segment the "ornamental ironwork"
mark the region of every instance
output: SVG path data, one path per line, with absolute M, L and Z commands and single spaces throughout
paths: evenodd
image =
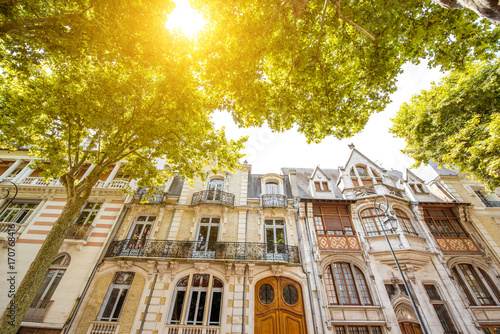
M 225 192 L 220 190 L 205 190 L 198 192 L 194 193 L 192 198 L 191 205 L 195 205 L 207 203 L 208 204 L 219 204 L 229 206 L 233 206 L 234 204 L 235 195 L 230 193 Z
M 277 194 L 263 194 L 262 196 L 261 194 L 262 205 L 260 206 L 265 207 L 286 207 L 286 197 L 285 195 Z
M 105 257 L 145 257 L 168 258 L 202 259 L 213 260 L 239 260 L 256 261 L 277 262 L 300 263 L 299 251 L 297 246 L 289 246 L 284 244 L 264 243 L 224 242 L 190 241 L 164 240 L 156 240 L 127 239 L 113 242 L 112 243 Z
M 144 201 L 142 200 L 147 200 L 147 204 L 162 204 L 165 196 L 165 194 L 163 191 L 163 184 L 152 189 L 149 189 L 145 187 L 142 187 L 138 188 L 137 192 L 140 196 L 139 198 L 139 202 Z

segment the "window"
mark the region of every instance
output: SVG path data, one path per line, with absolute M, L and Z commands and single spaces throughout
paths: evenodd
M 332 235 L 354 235 L 354 230 L 348 206 L 320 205 L 314 205 L 313 208 L 314 219 L 317 233 L 321 235 L 325 234 Z
M 328 182 L 324 181 L 316 181 L 314 182 L 315 186 L 315 190 L 318 191 L 329 191 Z
M 383 221 L 385 215 L 381 211 L 370 208 L 364 210 L 360 213 L 362 222 L 363 222 L 366 232 L 368 236 L 380 235 L 383 234 L 383 228 L 380 224 L 378 217 L 380 217 L 380 220 Z
M 485 334 L 500 334 L 500 325 L 495 325 L 491 326 L 482 326 L 483 332 Z
M 47 274 L 44 279 L 34 298 L 30 308 L 45 308 L 48 304 L 59 283 L 64 275 L 66 270 L 70 263 L 70 256 L 67 254 L 62 254 L 57 256 L 55 260 L 52 263 Z
M 417 184 L 417 189 L 418 187 L 419 192 L 424 193 L 424 190 L 422 185 L 421 184 Z
M 330 265 L 326 267 L 324 275 L 328 301 L 332 305 L 372 305 L 372 301 L 364 275 L 359 268 L 349 263 L 339 262 Z
M 281 253 L 285 253 L 286 249 L 285 224 L 283 220 L 271 219 L 265 221 L 265 242 L 267 245 L 266 250 L 268 254 L 272 257 L 276 254 Z
M 381 327 L 375 326 L 335 326 L 335 334 L 382 334 L 382 330 Z
M 13 223 L 22 224 L 27 221 L 32 214 L 38 206 L 39 203 L 19 203 L 13 202 L 6 208 L 0 217 L 0 222 L 6 222 Z
M 359 176 L 362 177 L 369 177 L 369 176 L 365 167 L 361 166 L 356 166 L 356 171 L 357 171 Z
M 206 274 L 192 274 L 181 279 L 177 284 L 174 293 L 169 321 L 170 324 L 181 324 L 203 326 L 220 326 L 222 299 L 223 285 L 222 281 L 214 276 Z M 205 314 L 208 309 L 208 313 L 206 323 L 205 322 Z
M 197 243 L 196 247 L 197 251 L 215 251 L 215 249 L 218 237 L 219 226 L 220 222 L 220 218 L 210 217 L 210 218 L 206 217 L 201 219 L 199 226 L 197 237 Z
M 278 183 L 274 182 L 267 182 L 265 185 L 266 190 L 266 194 L 279 194 L 279 190 Z
M 112 321 L 116 322 L 119 318 L 125 302 L 126 298 L 134 277 L 134 272 L 117 272 L 114 277 L 113 281 L 110 286 L 107 293 L 98 316 L 98 321 Z
M 129 239 L 129 248 L 135 248 L 139 249 L 143 248 L 149 236 L 151 229 L 156 217 L 154 216 L 139 216 L 134 223 L 133 227 L 130 231 L 128 239 Z
M 418 235 L 415 230 L 410 220 L 406 214 L 401 210 L 399 209 L 395 209 L 395 214 L 400 225 L 404 233 L 405 233 L 413 235 Z
M 457 218 L 451 209 L 429 209 L 424 209 L 424 214 L 425 220 L 430 230 L 434 237 L 443 237 L 447 238 L 468 237 L 468 235 L 462 227 L 459 222 Z
M 426 291 L 438 317 L 443 328 L 445 334 L 453 334 L 457 333 L 452 322 L 448 312 L 444 304 L 444 302 L 441 298 L 435 286 L 431 284 L 426 284 L 428 285 L 424 285 Z
M 491 278 L 485 271 L 470 264 L 459 264 L 452 269 L 455 278 L 456 277 L 459 284 L 465 292 L 468 299 L 472 305 L 497 305 L 500 300 L 500 294 L 497 287 Z M 497 300 L 496 300 L 492 297 L 495 296 Z
M 221 179 L 212 179 L 209 183 L 208 185 L 207 200 L 220 200 L 221 193 L 223 189 L 223 185 L 224 181 Z
M 79 217 L 75 222 L 75 224 L 80 225 L 91 225 L 100 210 L 102 203 L 87 203 L 82 211 L 81 215 Z

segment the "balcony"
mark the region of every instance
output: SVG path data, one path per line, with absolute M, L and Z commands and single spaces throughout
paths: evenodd
M 142 187 L 138 188 L 137 193 L 140 197 L 139 198 L 139 202 L 143 202 L 143 199 L 147 200 L 147 204 L 159 204 L 163 203 L 165 195 L 163 191 L 163 185 L 157 187 L 152 191 L 146 187 Z
M 99 321 L 91 321 L 91 324 L 89 329 L 88 334 L 113 334 L 118 333 L 119 327 L 120 327 L 120 323 L 115 322 Z
M 277 194 L 265 194 L 261 195 L 261 205 L 262 207 L 275 208 L 285 208 L 286 206 L 286 197 L 285 195 Z
M 500 201 L 493 201 L 483 200 L 484 203 L 486 207 L 500 207 Z
M 144 257 L 167 258 L 199 259 L 210 260 L 236 260 L 296 263 L 300 263 L 299 251 L 297 246 L 288 246 L 284 244 L 260 243 L 217 242 L 195 241 L 155 240 L 147 240 L 125 239 L 126 240 L 114 241 L 105 257 Z
M 361 251 L 361 247 L 358 239 L 356 235 L 323 235 L 317 234 L 318 245 L 320 250 L 348 251 Z
M 93 226 L 89 224 L 84 224 L 86 225 L 80 224 L 74 224 L 68 229 L 66 234 L 65 239 L 82 240 L 87 240 L 93 228 Z
M 20 228 L 23 225 L 21 224 L 9 222 L 0 222 L 0 233 L 11 233 L 9 234 L 17 233 Z
M 26 314 L 23 319 L 23 321 L 30 322 L 42 322 L 45 314 L 49 307 L 53 302 L 53 300 L 37 300 L 32 303 Z
M 99 188 L 121 189 L 123 189 L 127 187 L 129 183 L 129 181 L 121 180 L 114 180 L 110 182 L 109 183 L 106 188 L 106 182 L 101 180 L 97 182 L 94 187 Z
M 466 237 L 439 237 L 433 236 L 439 246 L 442 252 L 481 252 L 481 251 L 472 238 Z
M 233 194 L 218 190 L 206 190 L 194 193 L 192 198 L 191 205 L 206 204 L 219 204 L 229 206 L 233 206 L 234 204 L 235 195 Z
M 166 328 L 166 333 L 169 334 L 219 334 L 219 327 L 209 326 L 199 326 L 179 325 L 167 325 Z
M 30 186 L 62 186 L 57 179 L 47 180 L 47 182 L 45 181 L 43 177 L 26 177 L 20 181 L 19 185 Z

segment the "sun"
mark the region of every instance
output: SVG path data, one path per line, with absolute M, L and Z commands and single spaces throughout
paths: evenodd
M 205 24 L 203 17 L 193 9 L 191 8 L 188 0 L 173 0 L 176 5 L 176 7 L 168 17 L 165 25 L 167 29 L 172 30 L 180 29 L 183 34 L 188 37 L 194 36 L 197 32 L 201 30 Z

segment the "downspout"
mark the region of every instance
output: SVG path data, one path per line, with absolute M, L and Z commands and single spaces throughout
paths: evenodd
M 316 267 L 314 263 L 313 243 L 311 239 L 311 235 L 309 227 L 307 204 L 307 202 L 305 202 L 305 223 L 307 236 L 311 255 L 313 275 L 314 276 L 315 284 L 318 292 L 319 291 L 321 287 L 321 286 L 318 282 L 317 277 L 318 279 L 318 275 L 316 272 Z M 326 328 L 325 327 L 325 322 L 323 317 L 322 306 L 321 301 L 319 297 L 319 293 L 318 293 L 317 300 L 318 300 L 318 304 L 320 308 L 320 316 L 322 324 L 323 332 L 323 333 L 327 333 L 328 332 Z
M 245 264 L 244 275 L 244 280 L 243 299 L 243 307 L 242 305 L 243 310 L 242 315 L 243 313 L 242 326 L 242 334 L 245 334 L 245 324 L 246 304 L 246 283 L 247 267 Z M 246 259 L 246 254 L 247 244 L 246 246 L 248 232 L 247 234 L 248 228 L 248 217 L 249 211 L 248 208 L 246 212 L 245 229 L 245 257 Z
M 302 269 L 303 271 L 306 275 L 306 279 L 308 287 L 309 293 L 308 292 L 309 297 L 309 301 L 311 305 L 311 309 L 313 322 L 314 334 L 318 334 L 318 331 L 316 318 L 314 309 L 314 304 L 312 294 L 312 290 L 309 273 L 306 271 L 304 263 L 304 251 L 302 247 L 300 247 L 302 243 L 302 235 L 299 226 L 297 212 L 295 212 L 295 219 L 298 236 L 299 241 L 299 247 L 301 255 L 302 260 L 301 263 Z
M 70 318 L 64 330 L 64 334 L 67 334 L 72 325 L 73 322 L 86 294 L 98 268 L 104 261 L 104 256 L 108 251 L 110 247 L 111 243 L 114 239 L 118 231 L 121 226 L 129 208 L 125 207 L 119 219 L 118 223 L 113 231 L 111 236 L 108 240 L 106 245 L 100 255 L 97 263 L 94 267 L 91 273 L 78 302 L 74 309 Z M 134 200 L 133 198 L 132 201 L 124 204 L 132 204 Z
M 146 318 L 151 301 L 153 293 L 155 286 L 157 280 L 158 272 L 156 272 L 155 275 L 153 282 L 153 285 L 150 292 L 147 304 L 146 305 L 143 318 L 141 322 L 141 325 L 139 330 L 139 334 L 141 334 L 142 333 Z

